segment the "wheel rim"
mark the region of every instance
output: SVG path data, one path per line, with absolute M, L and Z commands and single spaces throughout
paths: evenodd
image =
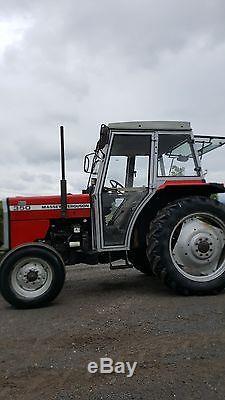
M 194 213 L 181 220 L 174 228 L 171 235 L 169 244 L 170 255 L 174 265 L 179 272 L 185 277 L 198 282 L 205 282 L 213 280 L 225 272 L 225 226 L 222 220 L 208 213 Z
M 40 296 L 46 292 L 49 288 L 51 284 L 53 275 L 52 270 L 49 264 L 45 261 L 39 258 L 35 258 L 24 258 L 17 262 L 14 267 L 11 276 L 11 286 L 13 291 L 18 295 L 27 298 L 32 299 Z

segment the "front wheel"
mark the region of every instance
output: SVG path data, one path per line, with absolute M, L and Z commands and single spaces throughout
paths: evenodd
M 0 271 L 0 290 L 5 300 L 17 308 L 30 308 L 43 306 L 54 300 L 61 290 L 63 286 L 65 278 L 65 271 L 63 261 L 58 253 L 54 249 L 46 245 L 32 243 L 28 245 L 21 246 L 11 251 L 5 256 L 1 262 Z
M 153 269 L 154 274 L 158 276 L 171 288 L 183 294 L 205 294 L 216 293 L 224 289 L 225 285 L 225 207 L 220 203 L 209 198 L 193 196 L 193 197 L 181 199 L 172 203 L 160 211 L 155 220 L 151 222 L 148 238 L 148 243 L 147 254 Z

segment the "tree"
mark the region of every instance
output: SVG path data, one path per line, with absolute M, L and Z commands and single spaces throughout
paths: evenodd
M 218 193 L 215 193 L 210 196 L 212 198 L 210 199 L 219 200 L 218 197 Z
M 185 167 L 181 167 L 174 165 L 171 169 L 170 175 L 175 176 L 184 176 L 185 174 Z

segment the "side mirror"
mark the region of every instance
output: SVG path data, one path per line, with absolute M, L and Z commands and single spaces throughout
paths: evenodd
M 86 155 L 85 154 L 83 168 L 85 173 L 90 173 L 91 171 L 91 162 L 93 158 L 94 154 L 95 153 L 90 153 Z M 92 159 L 91 157 L 92 155 Z
M 100 138 L 97 144 L 97 148 L 101 150 L 101 148 L 102 150 L 109 141 L 109 129 L 106 125 L 102 124 L 101 127 L 100 134 Z

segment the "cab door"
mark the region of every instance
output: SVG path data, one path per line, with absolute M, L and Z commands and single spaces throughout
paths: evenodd
M 141 206 L 149 195 L 152 189 L 153 169 L 150 163 L 152 148 L 152 135 L 138 132 L 131 133 L 121 132 L 112 134 L 101 178 L 98 183 L 94 197 L 95 239 L 96 248 L 99 250 L 123 250 L 128 248 L 128 231 L 133 219 Z

